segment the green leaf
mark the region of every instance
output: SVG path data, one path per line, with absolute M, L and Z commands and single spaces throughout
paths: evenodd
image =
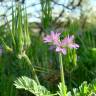
M 81 96 L 83 94 L 87 94 L 88 92 L 88 85 L 86 81 L 84 82 L 83 82 L 79 88 Z
M 19 78 L 14 82 L 14 86 L 15 85 L 17 89 L 24 89 L 28 91 L 37 96 L 52 96 L 55 94 L 51 94 L 50 91 L 48 91 L 44 86 L 40 85 L 39 85 L 35 82 L 36 81 L 25 76 L 23 76 Z
M 62 89 L 62 83 L 60 82 L 58 86 L 59 89 L 58 94 L 60 96 L 64 96 L 64 92 L 62 91 L 65 91 L 67 95 L 67 87 L 65 85 L 64 87 L 66 88 Z

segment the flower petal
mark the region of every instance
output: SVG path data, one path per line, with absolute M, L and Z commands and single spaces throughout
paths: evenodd
M 65 48 L 64 48 L 61 50 L 64 55 L 66 55 L 66 53 L 67 53 Z
M 56 52 L 60 52 L 61 50 L 60 46 L 59 48 L 58 46 L 56 49 Z
M 45 41 L 43 42 L 47 43 L 52 42 L 52 38 L 48 35 L 42 39 Z
M 55 46 L 50 46 L 49 50 L 50 49 L 51 50 L 55 49 Z

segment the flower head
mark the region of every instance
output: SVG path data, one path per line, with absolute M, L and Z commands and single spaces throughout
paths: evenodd
M 45 43 L 50 43 L 51 45 L 50 49 L 54 49 L 57 51 L 55 52 L 60 52 L 64 54 L 65 56 L 67 52 L 67 48 L 71 48 L 71 49 L 75 48 L 75 49 L 79 48 L 79 45 L 74 42 L 74 36 L 72 35 L 73 36 L 69 36 L 69 35 L 62 40 L 60 40 L 60 33 L 54 33 L 52 30 L 51 35 L 47 35 L 47 36 L 43 38 L 45 39 L 43 39 Z
M 57 45 L 59 43 L 59 39 L 60 33 L 55 33 L 52 31 L 51 30 L 51 35 L 47 35 L 47 36 L 43 38 L 45 39 L 43 39 L 45 43 L 51 43 L 55 45 Z
M 74 36 L 73 35 L 71 36 L 67 35 L 69 36 L 65 37 L 61 42 L 63 47 L 64 46 L 68 48 L 75 48 L 75 49 L 79 48 L 79 45 L 75 43 L 74 42 Z

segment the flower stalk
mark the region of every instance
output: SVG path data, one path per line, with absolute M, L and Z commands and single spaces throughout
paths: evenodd
M 63 96 L 66 96 L 66 88 L 64 76 L 64 72 L 62 59 L 62 53 L 59 53 L 59 59 L 60 65 L 60 69 L 61 81 L 61 85 L 62 83 L 61 88 L 62 86 L 61 90 L 62 89 Z

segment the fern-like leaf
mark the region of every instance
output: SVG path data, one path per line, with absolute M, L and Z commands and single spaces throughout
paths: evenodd
M 14 83 L 14 85 L 15 85 L 17 89 L 24 89 L 28 91 L 37 96 L 52 96 L 55 94 L 51 94 L 50 91 L 47 90 L 44 86 L 40 85 L 37 84 L 34 80 L 29 78 L 25 76 L 21 76 L 23 77 L 19 77 Z

